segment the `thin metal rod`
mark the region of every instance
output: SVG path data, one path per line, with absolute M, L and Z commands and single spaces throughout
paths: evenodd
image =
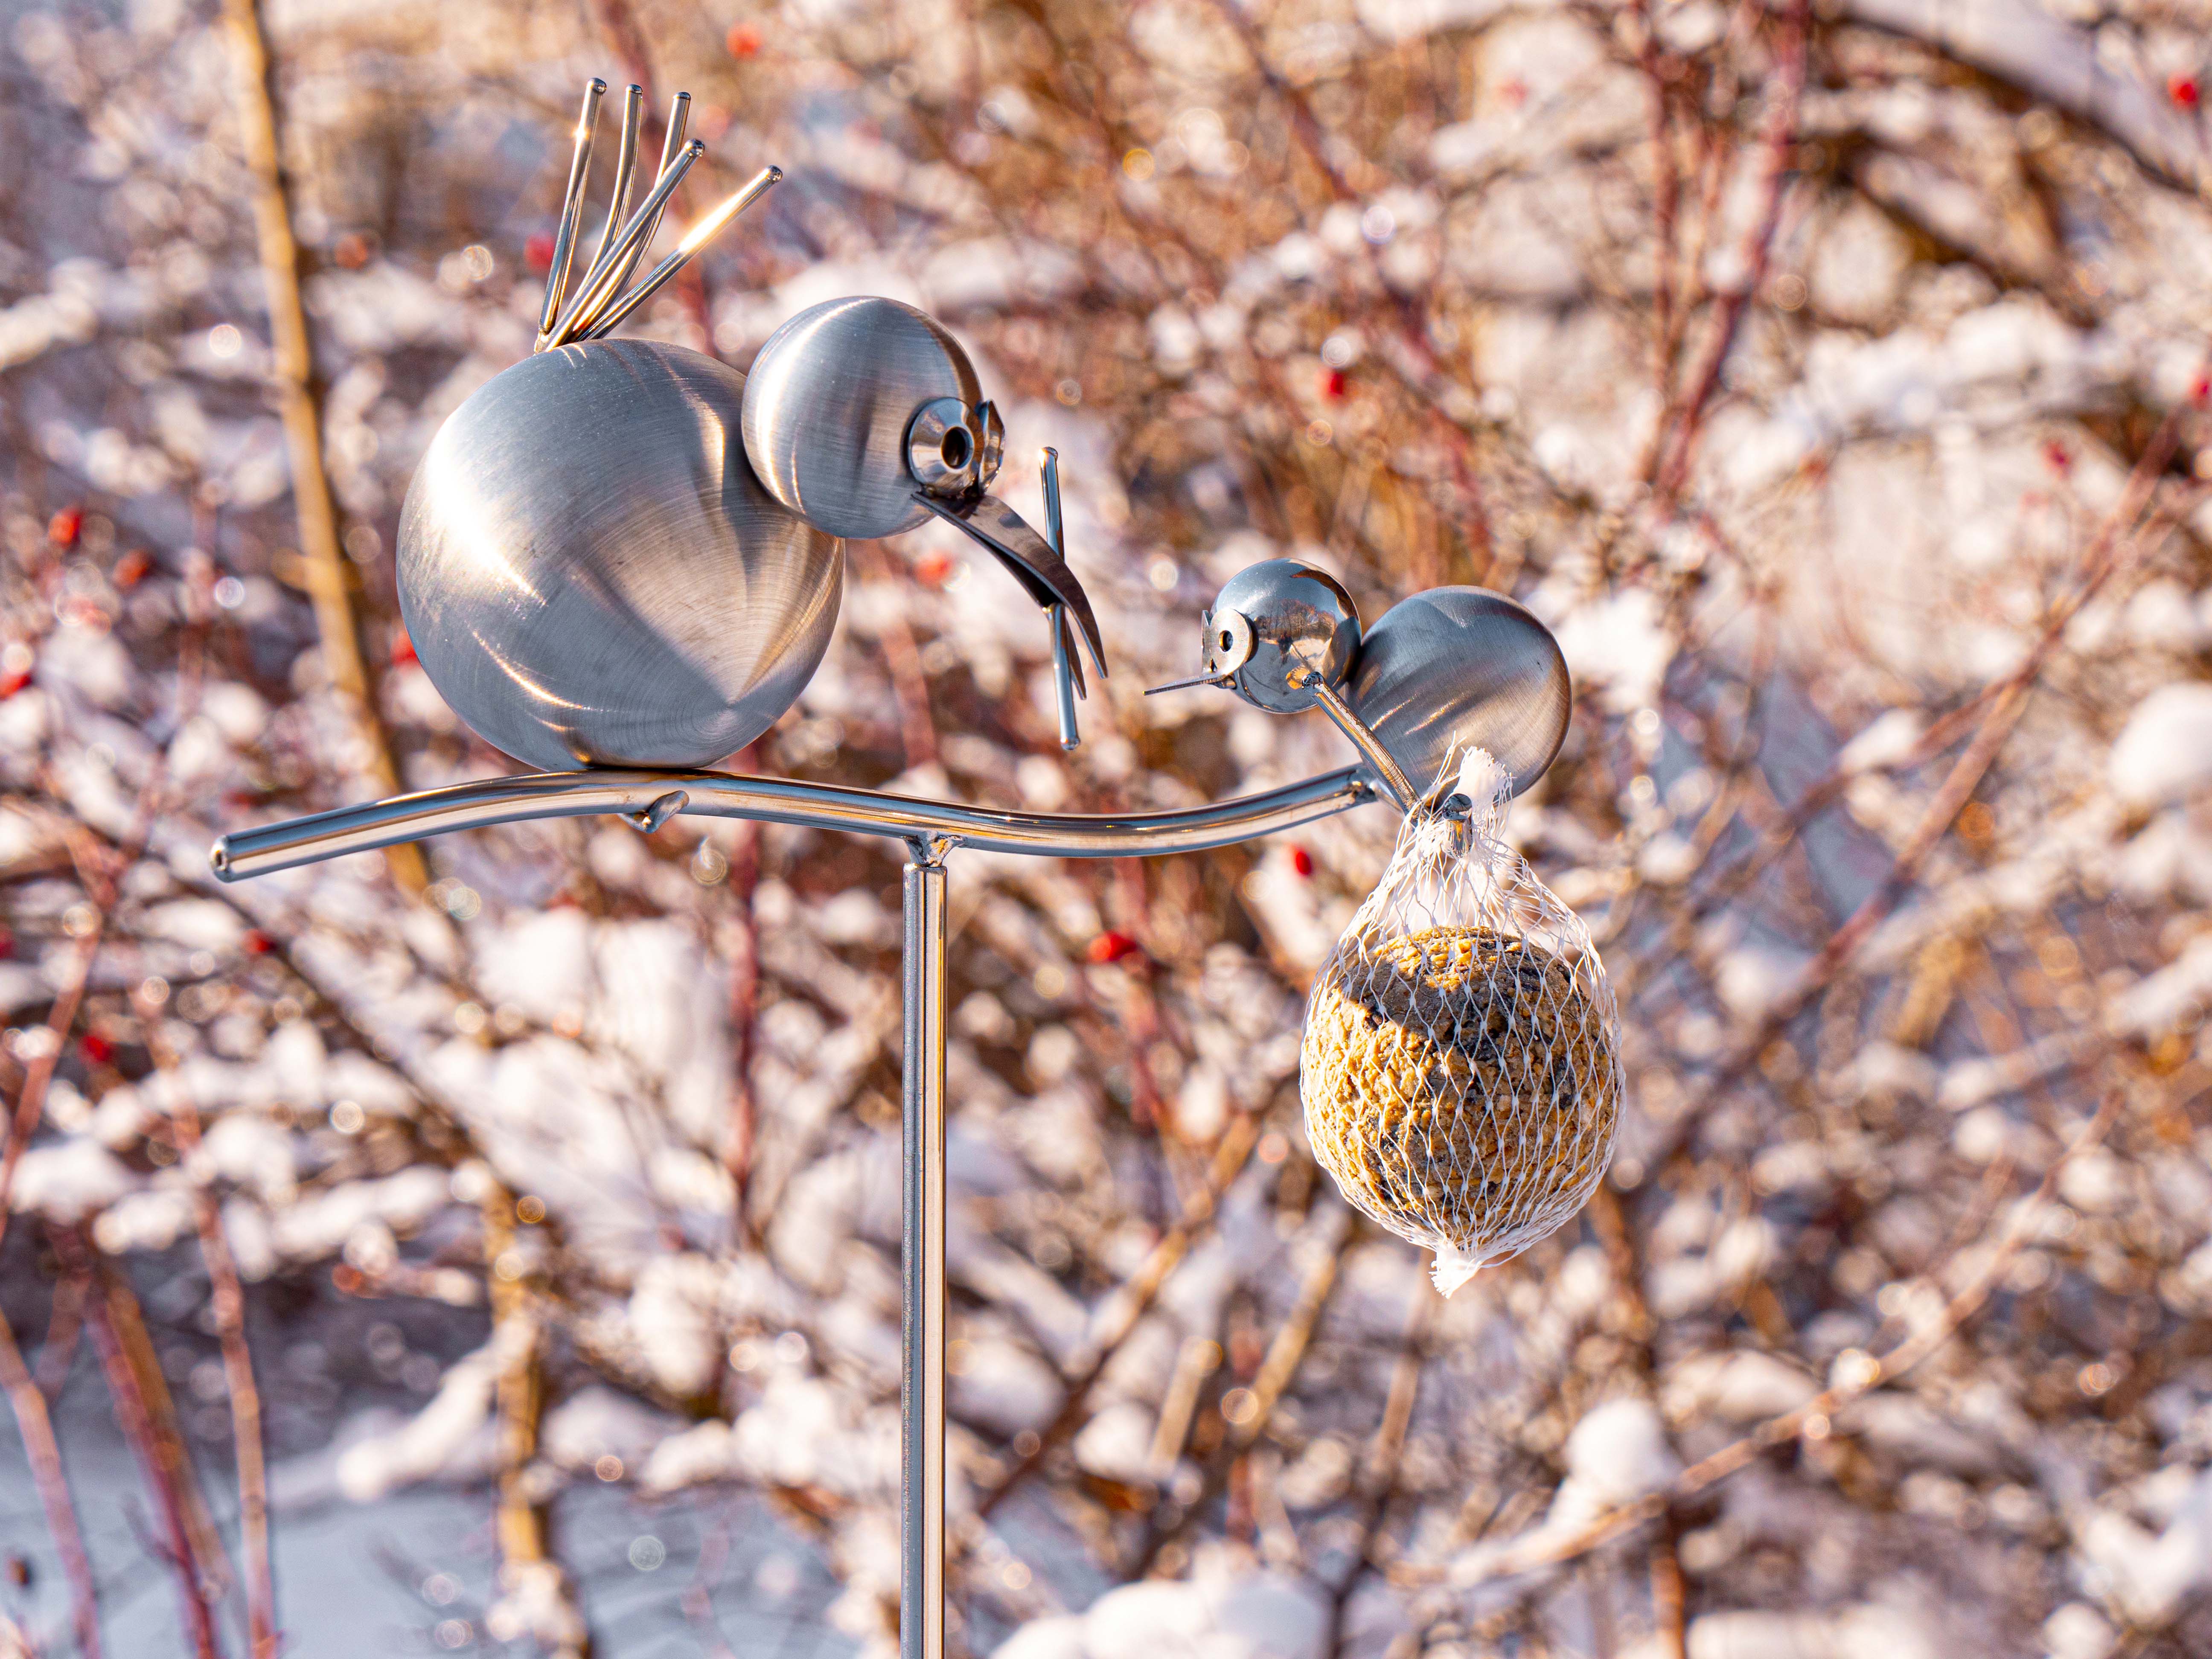
M 1079 690 L 1066 606 L 1057 603 L 1047 608 L 1052 641 L 1054 692 L 1060 744 L 1064 750 L 1073 750 L 1081 743 L 1076 702 Z M 1064 562 L 1066 556 L 1057 452 L 1048 446 L 1042 451 L 1041 467 L 1046 541 Z
M 685 146 L 671 168 L 661 175 L 618 234 L 611 260 L 584 283 L 547 339 L 548 349 L 590 337 L 586 325 L 612 299 L 626 257 L 640 249 L 666 202 L 696 161 L 704 153 L 705 144 L 695 140 Z
M 538 330 L 538 349 L 542 349 L 559 313 L 565 295 L 574 246 L 582 210 L 599 103 L 606 90 L 606 83 L 595 76 L 587 82 L 575 133 L 572 162 L 548 276 Z
M 1041 465 L 1045 524 L 1045 539 L 1062 559 L 1066 557 L 1057 453 L 1054 447 L 1042 448 Z
M 680 91 L 674 95 L 659 165 L 653 179 L 656 185 L 665 176 L 683 150 L 691 98 L 690 93 Z M 619 261 L 617 271 L 611 293 L 618 292 L 629 280 L 646 250 L 650 247 L 665 211 L 665 198 L 660 207 L 654 210 L 644 235 Z M 580 326 L 588 327 L 596 321 L 596 312 L 604 309 L 604 301 L 580 319 Z
M 902 1255 L 902 1276 L 901 1659 L 944 1659 L 945 1626 L 945 1564 L 946 1289 L 945 1255 L 946 876 L 941 848 L 915 842 L 903 878 L 903 993 Z
M 623 224 L 631 191 L 642 114 L 644 93 L 641 86 L 633 83 L 627 87 L 611 195 L 598 245 L 583 283 L 586 289 L 605 268 L 619 227 Z
M 1059 740 L 1063 750 L 1073 750 L 1079 745 L 1081 738 L 1078 719 L 1076 687 L 1070 626 L 1065 605 L 1055 604 L 1046 612 L 1053 645 L 1053 670 Z
M 1356 715 L 1333 686 L 1310 670 L 1299 670 L 1288 676 L 1292 685 L 1311 690 L 1320 707 L 1358 749 L 1368 766 L 1402 811 L 1410 809 L 1419 794 L 1395 758 L 1370 727 Z
M 781 167 L 766 167 L 744 185 L 712 210 L 684 236 L 678 247 L 611 308 L 591 329 L 586 337 L 600 338 L 617 326 L 677 273 L 692 257 L 735 217 L 782 178 Z
M 1349 768 L 1237 800 L 1170 811 L 1113 815 L 1042 814 L 969 806 L 842 787 L 703 771 L 615 769 L 533 775 L 471 782 L 233 832 L 216 842 L 210 860 L 217 877 L 233 881 L 434 835 L 526 820 L 646 811 L 676 791 L 685 794 L 685 815 L 742 818 L 896 837 L 933 836 L 988 850 L 1046 856 L 1129 857 L 1206 849 L 1290 829 L 1381 798 L 1364 766 Z

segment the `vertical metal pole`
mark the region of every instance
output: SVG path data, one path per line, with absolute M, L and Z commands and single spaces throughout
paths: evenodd
M 945 1086 L 946 1027 L 946 874 L 939 847 L 915 841 L 903 878 L 902 1275 L 903 1283 L 901 1659 L 943 1659 L 945 1651 Z

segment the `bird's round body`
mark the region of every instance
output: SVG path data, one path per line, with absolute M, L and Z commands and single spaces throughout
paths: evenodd
M 972 411 L 981 401 L 980 380 L 965 353 L 942 327 L 921 312 L 891 299 L 864 296 L 827 301 L 789 318 L 763 345 L 748 377 L 743 410 L 744 445 L 763 483 L 784 505 L 832 534 L 848 538 L 878 538 L 915 527 L 931 515 L 914 497 L 919 483 L 909 457 L 909 431 L 925 406 L 942 403 L 948 411 Z M 985 483 L 997 464 L 979 429 L 963 433 L 942 458 L 965 479 Z
M 1488 589 L 1455 586 L 1422 592 L 1401 601 L 1368 629 L 1361 644 L 1346 700 L 1354 714 L 1376 733 L 1418 790 L 1427 790 L 1445 766 L 1474 748 L 1485 749 L 1505 769 L 1516 795 L 1543 774 L 1564 743 L 1571 713 L 1571 682 L 1559 645 L 1546 626 L 1515 600 Z
M 569 344 L 524 359 L 483 386 L 446 420 L 418 467 L 403 509 L 396 562 L 401 608 L 416 657 L 449 707 L 491 744 L 549 771 L 585 765 L 705 766 L 733 752 L 768 729 L 803 690 L 825 652 L 842 599 L 842 544 L 793 514 L 764 489 L 749 465 L 739 431 L 746 377 L 707 356 L 660 342 L 620 339 Z

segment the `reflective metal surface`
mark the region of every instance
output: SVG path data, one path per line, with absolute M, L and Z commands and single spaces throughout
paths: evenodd
M 1351 596 L 1336 580 L 1317 568 L 1285 558 L 1257 562 L 1234 575 L 1220 591 L 1209 617 L 1209 666 L 1220 631 L 1211 623 L 1225 611 L 1242 616 L 1250 626 L 1250 649 L 1239 664 L 1225 671 L 1231 688 L 1245 701 L 1270 712 L 1298 712 L 1316 706 L 1311 685 L 1291 684 L 1293 669 L 1310 671 L 1332 687 L 1343 685 L 1362 644 L 1361 623 Z
M 1393 755 L 1373 732 L 1352 711 L 1336 688 L 1309 669 L 1292 669 L 1291 678 L 1299 685 L 1311 690 L 1320 708 L 1352 744 L 1386 794 L 1401 811 L 1409 811 L 1420 795 Z
M 1085 592 L 1066 564 L 1058 536 L 1042 537 L 988 489 L 1004 450 L 1004 422 L 981 392 L 973 366 L 953 338 L 924 313 L 885 297 L 861 296 L 824 301 L 787 320 L 764 343 L 750 371 L 744 408 L 743 436 L 755 470 L 777 499 L 823 529 L 842 538 L 880 538 L 915 527 L 934 513 L 989 550 L 1049 615 L 1057 608 L 1073 623 L 1104 678 L 1103 641 Z M 1057 470 L 1051 470 L 1048 488 L 1056 508 Z
M 1316 707 L 1316 684 L 1340 688 L 1346 684 L 1360 645 L 1361 628 L 1355 605 L 1340 583 L 1316 567 L 1283 558 L 1258 562 L 1231 578 L 1205 616 L 1200 673 L 1148 690 L 1149 696 L 1204 684 L 1226 687 L 1255 706 L 1276 713 L 1298 712 Z
M 608 335 L 678 272 L 711 240 L 783 177 L 781 168 L 772 165 L 761 170 L 748 183 L 713 207 L 683 235 L 678 246 L 632 288 L 602 309 L 578 331 L 579 337 L 602 338 Z
M 944 398 L 970 410 L 981 401 L 981 388 L 969 358 L 947 332 L 923 313 L 890 299 L 865 296 L 826 301 L 789 319 L 763 344 L 749 374 L 742 421 L 744 446 L 762 481 L 779 501 L 835 536 L 875 538 L 915 527 L 927 516 L 908 464 L 908 430 L 921 407 Z
M 542 305 L 538 332 L 540 348 L 554 325 L 566 295 L 593 145 L 598 112 L 607 87 L 604 81 L 595 77 L 587 81 L 574 133 L 570 171 L 565 191 Z
M 644 89 L 635 82 L 627 87 L 613 183 L 614 190 L 586 278 L 601 270 L 608 259 L 628 207 L 633 180 L 643 109 Z
M 950 397 L 931 399 L 915 410 L 906 430 L 907 467 L 913 478 L 926 490 L 964 489 L 975 474 L 976 447 L 969 422 L 970 410 L 957 398 Z
M 656 185 L 665 175 L 684 149 L 691 96 L 686 90 L 675 93 L 667 122 L 661 159 L 654 177 Z M 617 291 L 627 282 L 644 252 L 650 245 L 665 211 L 665 206 L 654 213 L 641 240 L 617 261 Z M 587 327 L 596 319 L 588 316 L 580 319 L 580 328 Z
M 599 105 L 606 84 L 595 77 L 587 82 L 574 139 L 575 145 L 533 350 L 541 352 L 567 343 L 605 337 L 641 306 L 736 216 L 782 177 L 772 165 L 703 216 L 681 240 L 678 246 L 635 288 L 623 287 L 654 235 L 668 202 L 687 169 L 705 152 L 703 143 L 684 141 L 690 94 L 678 92 L 672 106 L 659 170 L 637 212 L 623 218 L 634 187 L 644 94 L 638 84 L 627 88 L 611 198 L 594 256 L 572 291 L 570 282 Z
M 914 848 L 903 877 L 903 990 L 902 1241 L 902 1298 L 901 1659 L 942 1659 L 945 1652 L 946 1262 L 945 1246 L 946 873 L 939 849 L 923 844 Z
M 1082 639 L 1102 679 L 1107 677 L 1101 634 L 1085 592 L 1068 567 L 1060 550 L 1045 540 L 1002 500 L 989 493 L 979 493 L 957 504 L 917 491 L 915 498 L 927 511 L 946 520 L 992 553 L 1048 616 L 1056 609 L 1063 611 Z
M 694 140 L 681 148 L 650 187 L 637 211 L 619 229 L 611 227 L 603 240 L 606 244 L 585 275 L 555 326 L 545 336 L 542 349 L 587 337 L 605 313 L 664 212 L 666 202 L 705 149 L 703 142 Z
M 1068 606 L 1057 599 L 1045 608 L 1052 639 L 1054 694 L 1059 739 L 1063 750 L 1072 750 L 1079 745 L 1080 735 L 1076 704 L 1079 697 L 1088 698 L 1076 653 Z M 1041 453 L 1041 479 L 1045 519 L 1044 539 L 1055 553 L 1064 556 L 1064 523 L 1060 491 L 1057 452 L 1048 447 Z
M 1385 744 L 1418 790 L 1427 791 L 1454 754 L 1478 745 L 1489 752 L 1508 771 L 1517 795 L 1547 768 L 1565 738 L 1571 712 L 1571 684 L 1559 647 L 1547 627 L 1515 600 L 1486 589 L 1460 586 L 1431 590 L 1401 601 L 1367 631 L 1354 667 L 1347 699 L 1352 711 Z
M 842 598 L 842 546 L 781 506 L 753 478 L 737 432 L 744 377 L 703 355 L 656 342 L 611 341 L 568 344 L 519 362 L 482 387 L 447 419 L 426 453 L 403 508 L 397 558 L 401 605 L 416 656 L 451 708 L 492 744 L 528 763 L 553 769 L 588 763 L 690 768 L 728 756 L 768 728 L 806 684 L 826 647 Z
M 1112 815 L 1055 815 L 975 807 L 848 787 L 700 771 L 613 769 L 543 774 L 472 782 L 233 832 L 215 842 L 210 861 L 218 878 L 236 880 L 442 833 L 549 817 L 645 812 L 680 791 L 685 815 L 744 818 L 904 838 L 939 836 L 958 845 L 1035 855 L 1127 857 L 1200 850 L 1279 831 L 1381 799 L 1363 768 L 1352 767 L 1241 799 L 1172 811 Z

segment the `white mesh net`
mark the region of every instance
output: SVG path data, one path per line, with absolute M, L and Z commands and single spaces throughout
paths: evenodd
M 1406 816 L 1390 864 L 1319 974 L 1309 1002 L 1301 1060 L 1301 1091 L 1311 1147 L 1351 1202 L 1393 1232 L 1435 1250 L 1434 1282 L 1448 1296 L 1482 1266 L 1508 1258 L 1550 1233 L 1582 1206 L 1603 1174 L 1614 1147 L 1622 1091 L 1616 1000 L 1585 926 L 1498 836 L 1510 798 L 1508 779 L 1489 756 L 1476 750 L 1460 771 L 1457 793 L 1439 807 L 1418 806 Z

